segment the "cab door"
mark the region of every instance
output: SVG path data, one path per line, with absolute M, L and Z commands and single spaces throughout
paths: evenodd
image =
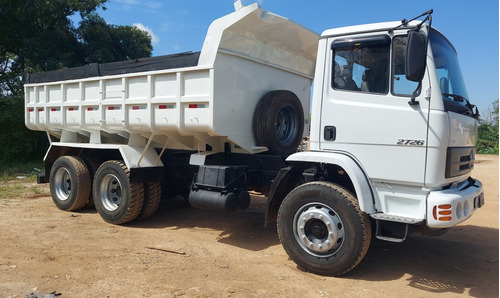
M 321 123 L 320 150 L 339 150 L 351 155 L 357 160 L 373 181 L 410 185 L 423 185 L 425 172 L 428 116 L 428 103 L 424 95 L 428 87 L 428 80 L 425 76 L 417 97 L 418 105 L 410 105 L 409 101 L 418 84 L 407 80 L 404 73 L 407 35 L 391 36 L 384 32 L 328 38 L 329 53 L 328 58 L 329 69 L 325 75 L 325 84 L 321 114 Z

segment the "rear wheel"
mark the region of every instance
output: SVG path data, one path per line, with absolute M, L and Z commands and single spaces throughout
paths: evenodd
M 154 214 L 157 210 L 159 206 L 161 198 L 161 182 L 145 182 L 144 185 L 145 194 L 144 197 L 144 201 L 142 209 L 138 217 L 140 219 L 144 219 L 148 218 Z
M 123 224 L 131 221 L 137 218 L 143 207 L 144 195 L 144 188 L 143 183 L 130 183 L 129 179 L 130 173 L 126 165 L 121 161 L 107 161 L 100 166 L 95 175 L 93 186 L 93 196 L 96 209 L 103 219 L 107 222 L 114 224 Z
M 74 211 L 83 208 L 87 203 L 89 199 L 91 187 L 91 178 L 87 167 L 81 158 L 73 156 L 62 156 L 57 159 L 52 166 L 49 179 L 51 195 L 55 204 L 59 209 L 67 211 Z
M 271 154 L 277 154 L 284 158 L 295 152 L 301 142 L 304 126 L 304 115 L 302 106 L 300 101 L 294 93 L 284 90 L 277 90 L 268 93 L 260 100 L 254 113 L 253 124 L 253 132 L 256 140 L 256 144 L 260 146 L 266 146 Z
M 317 274 L 337 276 L 346 273 L 355 267 L 364 257 L 368 249 L 371 239 L 371 226 L 368 216 L 360 210 L 356 198 L 346 190 L 339 186 L 328 182 L 312 182 L 300 186 L 290 192 L 281 205 L 278 216 L 278 232 L 280 240 L 286 252 L 300 267 Z
M 92 182 L 93 180 L 96 172 L 101 164 L 101 160 L 99 158 L 92 156 L 84 156 L 83 159 L 85 162 L 89 171 L 91 180 Z M 86 208 L 94 208 L 94 202 L 92 192 L 92 190 L 88 201 L 85 207 Z

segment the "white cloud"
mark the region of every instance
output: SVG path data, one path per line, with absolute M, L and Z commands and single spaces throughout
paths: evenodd
M 140 30 L 147 32 L 151 38 L 152 44 L 155 44 L 159 42 L 160 40 L 160 38 L 154 33 L 152 29 L 140 23 L 135 23 L 132 25 Z
M 142 9 L 150 10 L 154 11 L 158 9 L 162 6 L 162 2 L 150 1 L 146 1 L 146 2 L 135 0 L 117 0 L 117 2 L 122 4 L 124 9 L 129 10 L 133 8 L 132 6 L 136 7 L 139 6 L 143 6 Z
M 257 2 L 259 6 L 262 6 L 264 2 L 264 0 L 246 0 L 242 1 L 243 3 L 243 5 L 247 6 L 256 2 Z
M 162 3 L 150 1 L 146 2 L 145 1 L 145 6 L 149 8 L 150 9 L 154 10 L 159 9 L 162 5 Z
M 117 0 L 117 2 L 127 5 L 136 5 L 140 4 L 140 1 L 134 0 Z

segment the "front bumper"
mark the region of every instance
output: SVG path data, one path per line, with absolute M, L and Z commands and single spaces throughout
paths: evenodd
M 431 228 L 448 228 L 453 226 L 466 220 L 472 216 L 476 210 L 484 205 L 484 194 L 482 184 L 478 179 L 469 178 L 468 179 L 451 187 L 448 189 L 437 191 L 431 191 L 428 197 L 427 206 L 427 225 Z

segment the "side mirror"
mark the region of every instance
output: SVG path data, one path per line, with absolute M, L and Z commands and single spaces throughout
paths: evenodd
M 426 66 L 427 48 L 427 38 L 425 34 L 420 31 L 415 30 L 411 30 L 408 35 L 408 39 L 406 51 L 405 72 L 406 78 L 411 81 L 420 82 L 423 78 L 425 71 Z

